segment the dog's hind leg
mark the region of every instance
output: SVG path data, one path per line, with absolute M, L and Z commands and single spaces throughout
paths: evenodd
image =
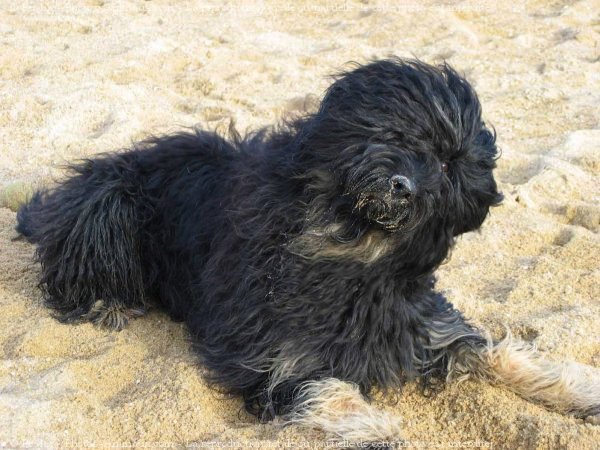
M 438 363 L 443 363 L 448 380 L 463 379 L 473 376 L 506 387 L 526 399 L 543 404 L 550 409 L 580 417 L 598 416 L 600 412 L 600 377 L 587 372 L 582 365 L 568 362 L 556 362 L 546 359 L 531 346 L 512 337 L 510 333 L 501 341 L 495 343 L 490 337 L 484 337 L 466 323 L 457 311 L 452 311 L 445 318 L 432 322 L 429 326 L 430 339 L 428 346 Z M 587 367 L 590 373 L 598 369 Z
M 128 323 L 132 319 L 142 316 L 146 313 L 146 308 L 142 306 L 130 308 L 119 304 L 108 304 L 107 306 L 103 300 L 97 300 L 89 311 L 82 316 L 73 318 L 76 321 L 85 320 L 90 321 L 97 325 L 103 326 L 119 330 L 123 329 Z M 65 321 L 69 321 L 63 317 L 59 317 Z
M 39 192 L 19 211 L 17 229 L 29 240 L 37 244 L 36 256 L 42 267 L 40 285 L 44 293 L 46 304 L 55 310 L 59 319 L 69 322 L 86 320 L 120 329 L 129 318 L 142 314 L 145 304 L 145 291 L 141 263 L 140 224 L 144 206 L 139 190 L 136 170 L 131 164 L 129 153 L 88 160 L 71 168 L 75 173 L 51 191 Z
M 385 448 L 392 447 L 394 442 L 400 442 L 401 424 L 401 419 L 376 408 L 363 397 L 357 385 L 334 378 L 327 378 L 314 381 L 304 382 L 298 389 L 292 412 L 283 417 L 287 423 L 323 430 L 330 438 L 365 448 L 367 443 L 372 444 L 373 448 Z

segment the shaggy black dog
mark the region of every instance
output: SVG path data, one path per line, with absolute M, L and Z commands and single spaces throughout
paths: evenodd
M 142 314 L 149 305 L 157 305 L 188 325 L 196 350 L 218 386 L 243 396 L 248 410 L 264 419 L 281 416 L 300 425 L 320 427 L 338 438 L 372 441 L 398 438 L 398 419 L 371 407 L 367 397 L 373 387 L 394 388 L 407 379 L 455 378 L 472 374 L 502 383 L 521 394 L 561 410 L 582 415 L 598 413 L 600 401 L 587 385 L 566 378 L 568 371 L 541 359 L 509 338 L 496 345 L 481 336 L 434 287 L 433 271 L 446 259 L 457 235 L 479 228 L 489 212 L 502 198 L 492 174 L 497 156 L 495 136 L 482 120 L 480 103 L 470 84 L 449 66 L 433 67 L 418 61 L 390 59 L 359 66 L 339 76 L 326 93 L 317 112 L 274 129 L 266 129 L 242 138 L 234 133 L 229 141 L 212 132 L 198 130 L 150 139 L 127 151 L 97 157 L 72 166 L 72 175 L 49 191 L 39 192 L 19 211 L 17 230 L 35 244 L 42 268 L 41 285 L 47 304 L 66 322 L 88 320 L 119 328 L 131 317 Z

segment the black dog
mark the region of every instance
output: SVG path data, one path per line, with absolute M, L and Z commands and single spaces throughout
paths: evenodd
M 434 290 L 433 272 L 447 256 L 457 236 L 480 227 L 491 208 L 502 200 L 492 173 L 497 155 L 495 136 L 482 121 L 480 104 L 472 87 L 449 66 L 433 67 L 417 61 L 392 59 L 373 62 L 342 74 L 328 90 L 317 112 L 274 129 L 263 130 L 242 138 L 234 132 L 229 142 L 216 134 L 199 130 L 146 140 L 129 151 L 101 156 L 73 166 L 73 174 L 53 190 L 38 193 L 19 211 L 17 230 L 37 245 L 37 256 L 42 265 L 41 284 L 47 304 L 66 322 L 89 320 L 118 328 L 152 304 L 159 305 L 175 319 L 187 322 L 197 351 L 215 383 L 244 397 L 248 410 L 264 419 L 282 415 L 286 421 L 320 428 L 339 438 L 369 441 L 398 439 L 399 419 L 376 410 L 367 402 L 371 387 L 393 388 L 414 377 L 426 380 L 459 378 L 471 374 L 504 384 L 520 394 L 557 409 L 583 416 L 600 412 L 600 392 L 576 378 L 575 372 L 544 360 L 509 338 L 495 345 L 467 323 L 451 303 Z

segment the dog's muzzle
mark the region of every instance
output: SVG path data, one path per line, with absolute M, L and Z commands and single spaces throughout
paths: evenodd
M 387 231 L 393 232 L 398 231 L 404 228 L 410 220 L 417 193 L 417 189 L 414 182 L 409 178 L 403 175 L 395 174 L 388 179 L 386 183 L 379 182 L 376 189 L 373 185 L 368 192 L 364 192 L 359 195 L 356 207 L 363 212 L 369 221 L 377 224 Z

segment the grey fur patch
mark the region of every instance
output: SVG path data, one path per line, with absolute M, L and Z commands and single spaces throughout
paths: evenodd
M 128 323 L 131 319 L 143 316 L 147 311 L 143 308 L 126 308 L 122 306 L 105 306 L 104 301 L 102 300 L 97 300 L 87 314 L 82 318 L 91 321 L 96 325 L 114 329 L 117 330 L 122 330 Z
M 390 234 L 383 231 L 375 229 L 368 232 L 356 242 L 346 243 L 338 242 L 331 237 L 341 226 L 334 224 L 323 228 L 318 228 L 309 230 L 294 239 L 288 246 L 290 252 L 309 259 L 334 259 L 343 258 L 360 261 L 368 264 L 376 261 L 394 250 L 396 241 Z

